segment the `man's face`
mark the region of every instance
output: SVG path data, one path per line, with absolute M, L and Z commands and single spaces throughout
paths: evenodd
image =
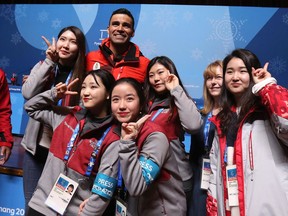
M 116 44 L 125 44 L 129 43 L 130 39 L 134 36 L 134 32 L 132 19 L 127 15 L 125 14 L 116 14 L 111 17 L 111 18 L 108 29 L 107 28 L 108 32 L 111 42 L 111 43 Z

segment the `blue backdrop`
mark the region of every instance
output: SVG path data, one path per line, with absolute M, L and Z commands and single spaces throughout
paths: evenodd
M 48 5 L 42 4 L 1 4 L 0 9 L 1 43 L 0 58 L 0 68 L 4 69 L 9 78 L 17 72 L 19 85 L 23 74 L 29 74 L 30 69 L 40 60 L 45 58 L 46 45 L 41 38 L 42 34 L 50 39 L 56 37 L 61 28 L 70 25 L 75 25 L 81 28 L 86 35 L 88 51 L 97 49 L 103 38 L 107 37 L 107 31 L 108 21 L 112 11 L 120 7 L 127 7 L 135 16 L 136 33 L 132 41 L 139 45 L 142 51 L 149 59 L 157 55 L 166 55 L 174 61 L 180 73 L 182 79 L 190 95 L 195 98 L 202 98 L 202 72 L 210 62 L 217 59 L 221 59 L 235 48 L 247 48 L 256 53 L 263 64 L 268 61 L 270 62 L 269 69 L 280 85 L 287 87 L 288 33 L 288 8 L 275 8 L 212 6 L 132 4 L 66 4 Z

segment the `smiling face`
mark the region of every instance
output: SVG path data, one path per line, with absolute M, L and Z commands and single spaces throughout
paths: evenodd
M 78 46 L 75 34 L 72 31 L 68 30 L 64 32 L 63 32 L 58 39 L 56 44 L 57 48 L 58 53 L 59 51 L 59 60 L 62 65 L 69 65 L 73 63 L 73 65 L 76 58 L 77 58 L 78 52 Z
M 234 57 L 229 61 L 227 65 L 224 80 L 225 78 L 225 85 L 228 90 L 233 94 L 236 100 L 240 98 L 246 91 L 249 87 L 250 82 L 250 78 L 249 73 L 243 61 L 239 58 Z
M 215 75 L 210 75 L 205 78 L 206 80 L 206 86 L 208 91 L 211 96 L 215 99 L 220 96 L 221 90 L 221 89 L 223 82 L 222 68 L 219 66 L 218 65 L 215 69 Z
M 97 81 L 96 83 L 94 76 L 90 74 L 90 75 L 87 76 L 82 84 L 81 93 L 81 97 L 84 107 L 96 116 L 99 117 L 103 117 L 107 115 L 106 110 L 107 103 L 107 99 L 109 96 L 104 85 L 103 84 L 101 79 L 97 76 L 95 76 Z
M 149 82 L 152 87 L 157 93 L 158 94 L 162 94 L 167 92 L 168 91 L 165 85 L 165 80 L 168 76 L 170 73 L 168 69 L 161 64 L 157 63 L 155 63 L 150 69 L 148 74 L 149 78 Z
M 140 111 L 140 100 L 138 95 L 136 91 L 131 84 L 127 83 L 126 81 L 115 86 L 112 92 L 111 97 L 111 106 L 112 112 L 115 118 L 121 123 L 128 122 L 136 121 L 139 115 Z
M 110 38 L 112 46 L 114 44 L 122 45 L 125 44 L 128 44 L 132 36 L 133 37 L 134 36 L 133 23 L 132 19 L 127 15 L 125 14 L 116 14 L 111 17 L 111 18 L 108 29 L 109 38 Z

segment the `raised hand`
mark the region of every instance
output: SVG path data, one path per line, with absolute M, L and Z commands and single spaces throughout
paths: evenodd
M 79 93 L 75 91 L 70 91 L 71 87 L 76 84 L 79 80 L 79 78 L 76 78 L 67 85 L 66 84 L 61 82 L 59 83 L 55 86 L 56 88 L 56 94 L 57 92 L 56 98 L 61 99 L 66 95 L 76 95 Z
M 255 83 L 258 83 L 270 77 L 271 77 L 271 76 L 270 72 L 267 71 L 269 63 L 268 62 L 266 63 L 265 64 L 263 68 L 260 68 L 256 69 L 252 67 L 252 73 L 253 79 Z
M 3 165 L 9 158 L 11 153 L 11 149 L 10 148 L 6 146 L 2 146 L 1 148 L 0 146 L 0 165 Z
M 122 123 L 121 134 L 121 139 L 126 140 L 135 140 L 137 137 L 142 127 L 145 122 L 151 115 L 145 115 L 136 122 Z
M 57 61 L 58 63 L 59 57 L 59 56 L 56 44 L 56 40 L 53 36 L 52 41 L 52 45 L 43 35 L 42 38 L 45 42 L 48 47 L 46 51 L 46 57 L 56 63 Z
M 166 87 L 169 91 L 173 89 L 179 85 L 179 80 L 177 76 L 173 74 L 169 74 L 164 81 L 164 83 Z

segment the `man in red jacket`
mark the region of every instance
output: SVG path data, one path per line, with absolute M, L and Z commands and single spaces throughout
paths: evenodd
M 138 46 L 130 41 L 135 34 L 134 23 L 134 18 L 130 11 L 124 8 L 121 8 L 114 11 L 111 16 L 109 21 L 109 25 L 107 29 L 109 37 L 102 41 L 101 45 L 99 46 L 99 50 L 89 52 L 86 58 L 87 68 L 86 66 L 87 71 L 99 69 L 105 69 L 111 72 L 116 79 L 124 77 L 131 77 L 136 79 L 143 84 L 146 73 L 146 68 L 149 62 L 149 59 L 143 56 Z
M 0 68 L 0 165 L 2 165 L 8 160 L 11 153 L 11 149 L 13 145 L 12 129 L 11 120 L 11 113 L 12 115 L 11 107 L 10 94 L 8 85 L 4 71 Z

